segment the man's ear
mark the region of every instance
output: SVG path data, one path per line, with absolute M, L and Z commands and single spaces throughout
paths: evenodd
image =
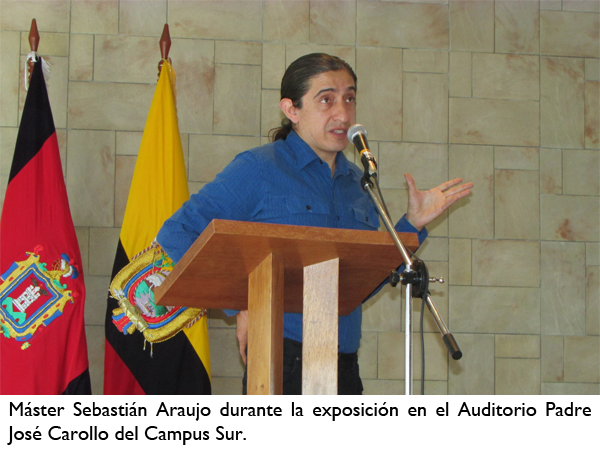
M 298 123 L 299 119 L 297 113 L 297 108 L 293 104 L 292 100 L 288 98 L 283 98 L 280 102 L 280 107 L 283 112 L 290 121 L 295 124 Z

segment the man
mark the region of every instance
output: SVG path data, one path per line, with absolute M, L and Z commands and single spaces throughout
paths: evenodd
M 356 76 L 348 64 L 339 58 L 324 54 L 310 54 L 300 58 L 289 66 L 282 80 L 280 107 L 286 117 L 274 134 L 272 143 L 240 154 L 210 183 L 193 196 L 164 225 L 158 235 L 158 241 L 173 260 L 178 261 L 213 218 L 337 228 L 378 230 L 379 222 L 375 208 L 359 183 L 363 172 L 347 160 L 342 152 L 348 146 L 347 131 L 355 120 Z M 457 200 L 469 194 L 472 183 L 460 185 L 461 179 L 452 180 L 428 191 L 419 191 L 410 175 L 405 174 L 409 189 L 409 204 L 407 213 L 396 226 L 397 231 L 418 233 L 420 244 L 428 234 L 424 227 Z M 362 389 L 357 360 L 361 334 L 362 309 L 359 305 L 350 315 L 339 317 L 339 349 L 338 394 L 361 394 Z M 284 318 L 284 369 L 283 394 L 301 394 L 302 314 L 285 313 Z M 245 363 L 248 331 L 248 312 L 226 311 L 230 315 L 237 314 L 237 334 L 241 356 Z

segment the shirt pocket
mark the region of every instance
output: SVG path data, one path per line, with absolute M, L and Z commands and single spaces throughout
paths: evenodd
M 329 207 L 328 203 L 316 197 L 302 196 L 288 196 L 286 200 L 288 212 L 291 214 L 306 214 L 329 215 Z
M 379 221 L 378 217 L 376 213 L 373 209 L 368 209 L 360 207 L 352 207 L 354 215 L 355 220 L 360 224 L 359 228 L 364 229 L 373 230 L 377 230 L 379 227 Z
M 304 196 L 269 196 L 262 199 L 259 211 L 254 220 L 275 223 L 302 225 L 309 225 L 326 226 L 327 218 L 329 214 L 329 205 L 324 201 L 316 197 Z

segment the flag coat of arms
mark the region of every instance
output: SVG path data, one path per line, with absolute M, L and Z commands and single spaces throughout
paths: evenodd
M 33 70 L 20 125 L 0 222 L 0 394 L 91 394 L 84 320 L 85 289 L 79 248 L 68 203 L 57 139 L 42 68 L 42 60 L 38 57 Z
M 189 198 L 186 175 L 175 104 L 174 87 L 174 72 L 169 62 L 164 61 L 144 131 L 135 167 L 114 264 L 105 321 L 106 342 L 105 351 L 104 394 L 211 394 L 209 349 L 206 311 L 192 308 L 166 307 L 154 304 L 153 288 L 161 284 L 172 268 L 173 263 L 154 240 L 163 223 Z

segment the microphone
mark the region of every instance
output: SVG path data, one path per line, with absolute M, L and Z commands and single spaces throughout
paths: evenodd
M 361 161 L 365 169 L 365 173 L 371 176 L 377 177 L 377 166 L 376 161 L 369 149 L 367 138 L 367 131 L 365 127 L 359 124 L 355 124 L 348 129 L 347 136 L 348 140 L 354 144 L 361 157 Z

